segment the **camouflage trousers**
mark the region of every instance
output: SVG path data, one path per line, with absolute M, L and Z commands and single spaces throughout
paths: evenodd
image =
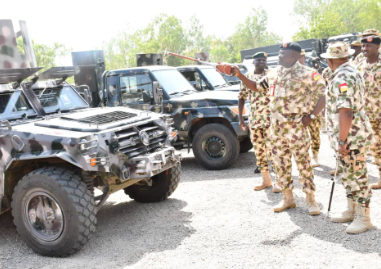
M 355 171 L 352 163 L 343 163 L 343 161 L 339 161 L 339 168 L 338 166 L 339 171 L 340 179 L 346 191 L 347 198 L 351 199 L 359 204 L 363 206 L 368 207 L 372 196 L 372 192 L 370 186 L 368 176 L 367 166 L 366 162 L 358 162 L 358 170 Z M 357 156 L 365 156 L 366 152 L 365 147 Z
M 269 128 L 257 128 L 253 129 L 250 129 L 250 133 L 251 141 L 253 145 L 256 158 L 256 163 L 260 170 L 264 172 L 265 172 L 269 171 L 268 158 L 271 159 L 271 155 L 270 148 L 271 150 L 270 141 L 268 136 L 269 130 Z
M 321 129 L 325 130 L 326 128 L 326 124 L 325 115 L 323 114 L 320 118 L 319 116 L 320 120 L 320 129 Z
M 315 185 L 313 181 L 313 170 L 311 166 L 311 161 L 309 153 L 310 142 L 307 130 L 301 122 L 287 122 L 285 123 L 273 123 L 272 127 L 271 145 L 272 143 L 272 159 L 277 178 L 277 184 L 284 190 L 293 188 L 292 169 L 292 157 L 293 155 L 299 172 L 299 179 L 303 187 L 303 191 L 307 193 L 313 193 L 315 190 Z
M 311 150 L 313 155 L 318 155 L 320 147 L 320 117 L 316 117 L 315 120 L 312 121 L 308 127 L 310 137 L 311 141 Z
M 381 121 L 370 121 L 371 124 L 375 138 L 375 143 L 372 144 L 370 148 L 372 154 L 374 158 L 377 165 L 378 165 L 379 169 L 381 168 Z

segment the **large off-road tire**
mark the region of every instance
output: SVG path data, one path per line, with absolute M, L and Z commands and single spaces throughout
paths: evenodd
M 133 185 L 125 189 L 125 193 L 132 199 L 138 202 L 143 203 L 150 203 L 159 202 L 166 199 L 174 192 L 178 185 L 180 181 L 181 171 L 181 164 L 177 163 L 176 165 L 169 169 L 159 174 L 152 177 L 152 186 L 144 185 Z
M 12 213 L 17 230 L 23 240 L 31 249 L 37 253 L 45 256 L 64 257 L 73 254 L 83 247 L 95 230 L 97 221 L 96 216 L 96 206 L 93 198 L 85 183 L 81 181 L 79 177 L 72 172 L 59 167 L 46 167 L 34 171 L 24 176 L 18 183 L 15 189 L 12 199 Z
M 193 152 L 197 161 L 204 167 L 211 170 L 219 170 L 229 168 L 236 160 L 240 151 L 240 144 L 234 132 L 224 125 L 213 123 L 204 126 L 197 131 L 193 140 L 192 145 Z
M 244 140 L 240 141 L 240 153 L 245 153 L 249 151 L 253 148 L 253 146 L 251 142 L 250 138 L 245 138 Z

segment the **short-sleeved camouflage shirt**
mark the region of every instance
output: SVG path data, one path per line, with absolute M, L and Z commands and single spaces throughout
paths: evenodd
M 331 145 L 334 150 L 338 150 L 339 124 L 339 110 L 342 108 L 348 108 L 353 110 L 353 118 L 351 127 L 347 138 L 347 142 L 350 146 L 350 149 L 357 149 L 369 146 L 372 142 L 373 138 L 373 132 L 368 117 L 366 116 L 365 107 L 364 91 L 365 83 L 359 71 L 357 70 L 347 62 L 339 67 L 332 73 L 328 79 L 327 96 L 327 124 Z
M 381 121 L 381 55 L 379 55 L 378 61 L 372 65 L 368 64 L 366 60 L 362 61 L 357 67 L 357 68 L 363 76 L 365 81 L 365 94 L 364 92 L 365 100 L 365 107 L 368 118 L 372 121 Z
M 272 122 L 276 122 L 299 121 L 305 115 L 310 115 L 311 103 L 325 95 L 325 81 L 317 71 L 296 62 L 295 65 L 290 68 L 278 67 L 270 70 L 265 78 L 257 82 L 257 87 L 259 91 L 269 91 Z
M 269 94 L 264 92 L 256 92 L 252 91 L 248 88 L 241 82 L 241 86 L 239 94 L 239 99 L 245 99 L 249 98 L 251 109 L 249 116 L 250 124 L 250 128 L 254 129 L 259 128 L 268 128 L 270 125 L 270 111 L 269 102 L 270 104 Z M 256 81 L 262 78 L 266 75 L 268 71 L 264 70 L 263 74 L 257 74 L 251 73 L 244 75 L 251 80 Z

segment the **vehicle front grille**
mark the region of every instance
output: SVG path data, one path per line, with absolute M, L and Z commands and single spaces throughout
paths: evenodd
M 149 152 L 151 152 L 156 149 L 163 147 L 167 134 L 165 130 L 161 127 L 154 124 L 153 122 L 149 122 L 149 123 L 142 125 L 126 129 L 116 132 L 117 137 L 120 151 L 130 158 Z M 148 133 L 150 140 L 149 145 L 145 146 L 141 141 L 140 134 L 142 131 Z
M 108 113 L 91 116 L 79 119 L 78 120 L 78 121 L 88 123 L 92 123 L 100 125 L 131 118 L 137 116 L 137 114 L 123 111 L 113 111 L 115 112 L 110 112 Z

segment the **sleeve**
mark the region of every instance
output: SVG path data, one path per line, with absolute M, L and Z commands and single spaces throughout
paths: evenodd
M 313 71 L 310 75 L 310 88 L 312 96 L 313 97 L 312 100 L 318 100 L 320 97 L 325 96 L 326 84 L 326 82 L 322 75 L 320 75 L 317 71 Z
M 332 84 L 333 86 L 333 90 L 335 94 L 337 102 L 337 111 L 341 108 L 345 108 L 354 109 L 355 105 L 354 103 L 357 86 L 354 79 L 349 77 L 343 76 L 337 76 L 338 78 L 334 80 Z
M 238 96 L 239 99 L 243 99 L 246 100 L 248 96 L 248 89 L 245 84 L 241 81 L 240 84 L 240 90 Z

